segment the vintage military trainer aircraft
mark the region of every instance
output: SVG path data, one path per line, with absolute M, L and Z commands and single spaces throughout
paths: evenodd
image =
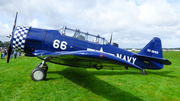
M 45 80 L 48 68 L 46 62 L 75 67 L 96 68 L 97 70 L 109 68 L 114 69 L 122 69 L 122 65 L 124 69 L 129 69 L 129 67 L 137 69 L 142 70 L 141 74 L 146 75 L 145 69 L 162 69 L 164 65 L 169 65 L 172 63 L 168 60 L 163 58 L 162 48 L 160 39 L 156 37 L 151 40 L 139 53 L 135 53 L 131 52 L 118 48 L 118 45 L 116 44 L 111 45 L 111 40 L 110 44 L 106 39 L 99 36 L 89 34 L 89 33 L 82 32 L 79 30 L 75 30 L 70 28 L 64 27 L 58 30 L 51 30 L 35 28 L 24 26 L 16 26 L 16 22 L 18 11 L 17 11 L 15 19 L 14 26 L 12 32 L 9 36 L 11 38 L 9 47 L 7 63 L 9 62 L 10 56 L 12 49 L 16 51 L 23 52 L 29 55 L 37 57 L 43 61 L 38 64 L 36 68 L 32 70 L 31 75 L 32 80 L 36 81 Z

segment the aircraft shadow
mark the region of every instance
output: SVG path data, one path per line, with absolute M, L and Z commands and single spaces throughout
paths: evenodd
M 137 71 L 139 70 L 135 71 L 128 70 L 126 71 L 115 71 L 115 73 L 112 69 L 112 71 L 87 71 L 95 75 L 133 75 L 131 74 L 136 75 L 141 75 L 141 71 Z M 147 71 L 147 76 L 149 74 L 153 74 L 157 75 L 162 76 L 173 78 L 178 78 L 175 76 L 169 74 L 173 72 L 174 71 L 162 71 L 158 72 L 154 71 Z
M 99 72 L 99 71 L 96 73 L 90 72 L 85 69 L 78 69 L 68 68 L 62 71 L 51 71 L 47 73 L 56 73 L 60 75 L 61 75 L 65 76 L 63 77 L 75 83 L 80 86 L 81 86 L 98 95 L 111 101 L 118 100 L 116 101 L 123 100 L 132 100 L 143 101 L 143 100 L 139 98 L 128 92 L 122 90 L 102 80 L 101 80 L 94 76 L 94 74 L 98 74 L 98 72 L 100 76 L 102 74 L 105 75 L 105 73 L 103 74 L 103 72 Z M 108 73 L 107 75 L 109 75 Z M 69 75 L 70 74 L 72 75 Z

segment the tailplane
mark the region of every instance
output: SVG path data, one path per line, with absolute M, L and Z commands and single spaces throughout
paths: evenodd
M 143 61 L 147 68 L 148 69 L 162 69 L 164 65 L 169 65 L 172 63 L 169 60 L 165 59 L 163 59 L 163 55 L 162 50 L 161 40 L 159 38 L 155 37 L 140 51 L 140 52 L 135 55 L 139 58 L 139 59 Z

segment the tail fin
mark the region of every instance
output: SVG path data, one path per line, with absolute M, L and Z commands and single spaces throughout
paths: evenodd
M 162 49 L 161 40 L 159 38 L 155 37 L 139 52 L 139 54 L 144 55 L 155 57 L 159 58 L 163 58 Z
M 148 69 L 162 69 L 165 63 L 165 65 L 170 65 L 171 63 L 169 60 L 165 59 L 163 59 L 163 55 L 162 50 L 161 40 L 159 38 L 155 37 L 136 55 L 139 59 L 143 61 L 147 68 Z

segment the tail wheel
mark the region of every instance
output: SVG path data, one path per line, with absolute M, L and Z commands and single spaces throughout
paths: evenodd
M 45 79 L 46 77 L 46 71 L 44 69 L 40 68 L 36 68 L 32 70 L 31 75 L 31 79 L 34 81 L 40 81 Z
M 147 75 L 146 71 L 144 70 L 140 73 L 143 75 Z

